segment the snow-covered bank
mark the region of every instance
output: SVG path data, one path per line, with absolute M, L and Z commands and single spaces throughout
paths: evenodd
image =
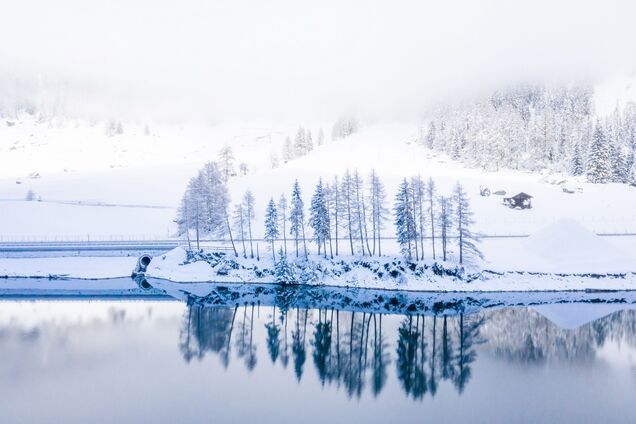
M 107 279 L 129 277 L 137 261 L 136 257 L 53 257 L 49 258 L 0 258 L 0 278 L 10 278 L 14 277 L 27 278 L 61 278 L 84 279 Z
M 465 269 L 454 264 L 441 262 L 409 261 L 399 257 L 342 257 L 330 259 L 312 255 L 306 260 L 302 258 L 289 258 L 288 265 L 292 282 L 308 285 L 422 291 L 552 291 L 575 290 L 636 290 L 636 272 L 587 272 L 575 273 L 533 272 L 521 270 L 501 272 L 478 268 Z M 149 266 L 146 274 L 148 278 L 182 283 L 199 282 L 269 284 L 280 282 L 280 271 L 270 257 L 259 259 L 242 258 L 215 252 L 199 252 L 192 254 L 181 246 L 164 255 L 155 257 Z

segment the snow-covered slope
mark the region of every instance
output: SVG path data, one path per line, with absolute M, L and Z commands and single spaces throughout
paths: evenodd
M 419 175 L 436 179 L 440 194 L 449 193 L 456 180 L 463 182 L 471 199 L 476 221 L 475 230 L 488 235 L 531 234 L 560 219 L 573 219 L 592 232 L 636 232 L 636 188 L 618 184 L 592 185 L 578 179 L 556 175 L 541 175 L 505 170 L 495 173 L 468 168 L 415 144 L 417 126 L 413 123 L 367 123 L 360 132 L 342 140 L 326 142 L 306 156 L 272 169 L 269 156 L 273 153 L 280 157 L 285 136 L 294 134 L 297 126 L 290 124 L 231 124 L 203 126 L 151 126 L 149 136 L 142 125 L 125 124 L 123 135 L 105 136 L 103 124 L 90 125 L 86 123 L 37 124 L 34 120 L 24 119 L 8 124 L 0 122 L 0 200 L 0 237 L 5 240 L 71 238 L 103 238 L 116 237 L 163 238 L 174 233 L 173 216 L 187 181 L 205 161 L 216 159 L 220 146 L 231 142 L 237 163 L 247 162 L 249 169 L 248 175 L 231 178 L 230 186 L 232 201 L 239 201 L 246 189 L 253 190 L 256 202 L 255 237 L 261 237 L 264 208 L 270 197 L 290 192 L 294 178 L 301 182 L 306 204 L 320 176 L 329 180 L 348 169 L 358 169 L 364 177 L 374 167 L 385 183 L 390 204 L 401 177 Z M 489 187 L 491 191 L 504 190 L 509 195 L 522 191 L 534 196 L 532 210 L 512 210 L 502 205 L 502 196 L 480 197 L 479 186 Z M 506 251 L 522 239 L 489 241 L 483 245 L 489 260 L 494 260 L 493 252 Z M 609 239 L 612 244 L 622 244 L 625 250 L 636 252 L 635 238 Z M 42 198 L 42 202 L 22 202 L 29 188 Z M 390 236 L 393 232 L 390 225 L 384 232 Z M 564 192 L 563 187 L 575 190 L 573 194 Z

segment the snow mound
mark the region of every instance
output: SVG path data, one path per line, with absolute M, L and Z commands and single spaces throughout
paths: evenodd
M 632 271 L 636 270 L 632 260 L 627 254 L 592 232 L 573 219 L 560 219 L 529 237 L 523 244 L 523 251 L 531 256 L 531 260 L 535 261 L 533 268 L 546 272 L 563 273 L 606 273 Z

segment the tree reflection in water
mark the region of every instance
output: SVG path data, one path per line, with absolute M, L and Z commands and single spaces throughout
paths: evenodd
M 380 395 L 390 373 L 391 356 L 395 355 L 395 376 L 406 395 L 414 399 L 422 399 L 427 395 L 434 397 L 441 383 L 449 382 L 460 395 L 471 379 L 473 365 L 477 358 L 477 346 L 483 344 L 479 351 L 507 361 L 538 365 L 553 361 L 588 361 L 594 358 L 596 350 L 609 340 L 616 342 L 624 341 L 636 347 L 636 311 L 620 311 L 573 330 L 561 329 L 531 308 L 507 308 L 466 315 L 385 315 L 372 312 L 357 312 L 326 309 L 280 308 L 270 307 L 263 321 L 256 317 L 254 304 L 231 307 L 207 306 L 192 303 L 184 316 L 179 345 L 184 361 L 201 360 L 208 352 L 218 355 L 224 367 L 228 367 L 232 358 L 241 361 L 250 372 L 257 366 L 257 340 L 264 340 L 268 349 L 261 354 L 275 365 L 280 363 L 285 370 L 291 358 L 295 377 L 300 383 L 306 371 L 306 361 L 309 356 L 321 385 L 342 387 L 349 397 L 358 398 L 367 390 L 374 396 Z

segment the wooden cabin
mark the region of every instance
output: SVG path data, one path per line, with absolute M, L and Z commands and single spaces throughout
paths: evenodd
M 503 199 L 503 203 L 511 208 L 529 209 L 532 208 L 531 200 L 533 196 L 527 194 L 522 192 L 514 196 Z

